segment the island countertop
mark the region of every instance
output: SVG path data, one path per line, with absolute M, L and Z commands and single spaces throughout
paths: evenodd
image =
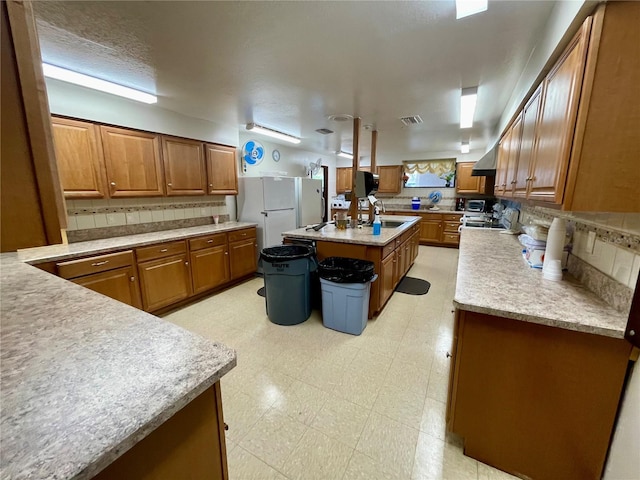
M 235 352 L 221 344 L 212 342 L 154 316 L 47 273 L 25 263 L 14 252 L 0 255 L 1 311 L 0 344 L 1 350 L 0 477 L 16 479 L 83 479 L 92 477 L 145 437 L 217 381 L 237 364 Z
M 352 228 L 348 228 L 345 230 L 339 230 L 333 224 L 329 224 L 318 231 L 301 228 L 294 230 L 283 232 L 282 236 L 286 238 L 294 238 L 321 241 L 376 246 L 383 246 L 394 240 L 405 232 L 412 226 L 421 220 L 421 217 L 411 216 L 384 215 L 380 218 L 406 222 L 397 228 L 382 228 L 380 235 L 374 236 L 372 227 Z
M 463 229 L 461 234 L 454 306 L 460 309 L 571 330 L 623 339 L 628 316 L 608 305 L 565 272 L 563 281 L 556 282 L 544 279 L 541 270 L 530 268 L 521 255 L 522 247 L 515 236 L 502 234 L 495 230 L 473 229 Z

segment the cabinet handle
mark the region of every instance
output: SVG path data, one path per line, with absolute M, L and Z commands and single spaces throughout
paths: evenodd
M 162 250 L 161 248 L 160 253 L 164 253 L 168 251 L 168 249 L 166 248 L 163 249 Z
M 213 184 L 209 184 L 209 187 L 212 188 L 213 186 Z
M 257 247 L 258 247 L 258 246 L 257 242 L 254 246 Z
M 506 187 L 506 183 L 504 183 L 500 185 L 503 187 Z
M 228 255 L 228 251 L 225 251 L 225 255 Z
M 97 262 L 96 263 L 92 263 L 91 265 L 97 267 L 97 266 L 101 266 L 106 264 L 110 262 L 107 260 L 103 261 Z
M 188 266 L 189 264 L 189 262 L 185 262 L 185 266 Z
M 211 239 L 212 240 L 209 240 L 206 242 L 210 244 L 213 243 L 213 240 Z
M 115 182 L 111 182 L 110 185 L 115 187 L 116 185 L 116 183 Z
M 131 282 L 135 282 L 135 277 L 133 276 L 131 276 L 130 279 Z
M 512 180 L 511 182 L 512 186 L 513 184 L 517 184 L 517 181 L 516 180 Z
M 168 187 L 172 187 L 172 183 L 168 183 L 167 185 Z

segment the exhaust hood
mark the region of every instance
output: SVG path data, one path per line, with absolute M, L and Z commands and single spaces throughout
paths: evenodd
M 497 164 L 496 159 L 497 143 L 479 160 L 475 164 L 472 169 L 471 176 L 495 176 L 496 172 L 496 168 Z

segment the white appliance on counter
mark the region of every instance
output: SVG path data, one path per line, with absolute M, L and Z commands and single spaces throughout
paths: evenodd
M 296 214 L 296 200 L 295 179 L 291 177 L 239 177 L 239 190 L 237 198 L 237 209 L 239 221 L 252 222 L 257 223 L 257 234 L 258 254 L 263 248 L 282 244 L 282 232 L 297 229 Z
M 322 188 L 322 180 L 302 177 L 294 178 L 295 182 L 296 206 L 296 211 L 297 227 L 304 227 L 321 223 L 324 216 L 325 205 Z

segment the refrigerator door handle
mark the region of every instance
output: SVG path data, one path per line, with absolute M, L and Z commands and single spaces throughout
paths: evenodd
M 324 222 L 325 215 L 326 213 L 325 211 L 326 207 L 325 202 L 323 196 L 320 197 L 321 207 L 321 217 Z
M 260 213 L 262 214 L 266 217 L 268 217 L 268 212 L 266 211 L 261 211 Z

